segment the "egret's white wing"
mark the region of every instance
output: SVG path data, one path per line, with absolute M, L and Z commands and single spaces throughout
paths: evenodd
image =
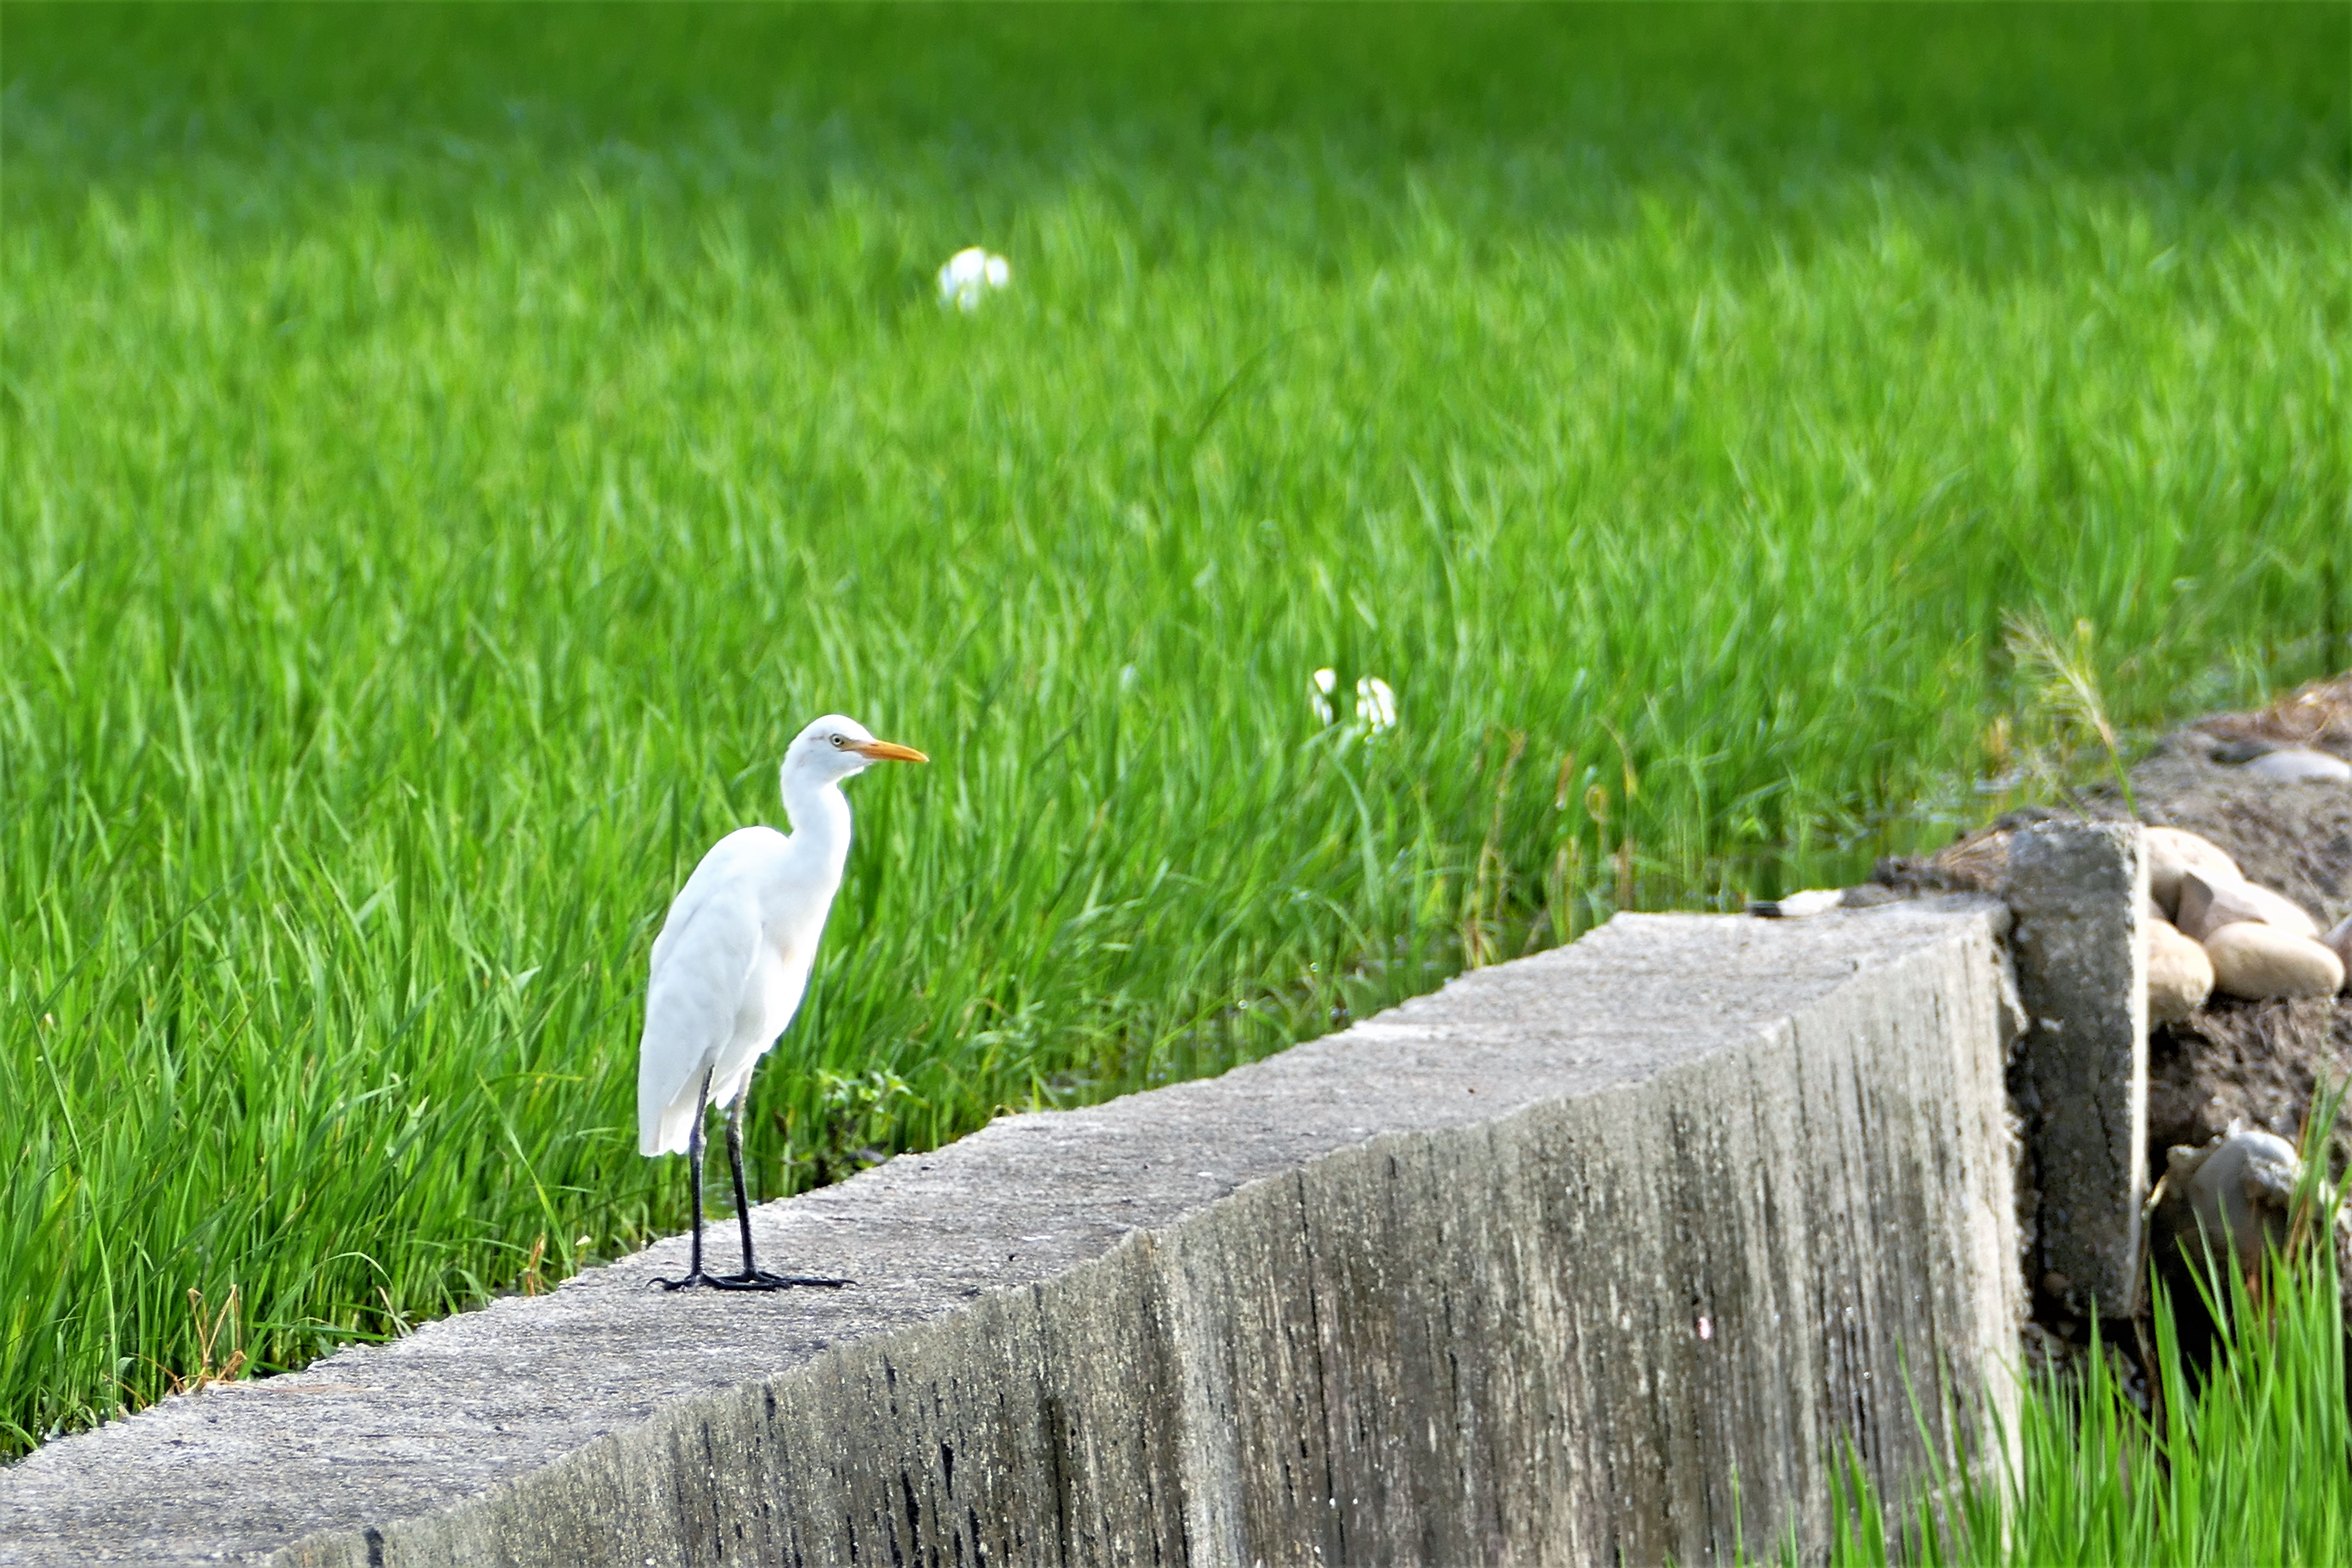
M 754 826 L 729 833 L 706 853 L 673 901 L 651 950 L 651 968 L 658 973 L 667 956 L 693 921 L 694 915 L 709 899 L 726 889 L 749 889 L 761 868 L 786 845 L 786 837 L 772 828 Z
M 782 837 L 763 828 L 730 835 L 706 857 L 674 902 L 653 950 L 645 1027 L 641 1040 L 638 1100 L 641 1152 L 648 1156 L 685 1150 L 704 1072 L 710 1068 L 731 1038 L 760 948 L 761 917 L 754 879 L 744 874 L 767 847 L 753 837 Z

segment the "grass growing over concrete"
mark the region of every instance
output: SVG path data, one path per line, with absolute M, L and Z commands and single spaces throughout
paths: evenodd
M 1835 878 L 1959 813 L 1937 784 L 2011 768 L 2005 616 L 2085 622 L 2126 728 L 2341 666 L 2347 608 L 2346 14 L 2331 8 L 1454 10 L 57 9 L 12 4 L 5 17 L 0 430 L 0 1447 L 16 1448 L 246 1355 L 265 1368 L 545 1279 L 680 1221 L 677 1173 L 631 1152 L 632 1051 L 645 950 L 667 898 L 709 840 L 778 812 L 772 764 L 804 718 L 839 708 L 939 761 L 855 785 L 861 837 L 809 1003 L 760 1086 L 754 1143 L 770 1194 L 973 1127 L 1001 1106 L 1091 1099 L 1258 1055 L 1485 959 L 1557 941 L 1627 904 L 1706 903 Z M 975 240 L 1012 258 L 1014 287 L 968 319 L 937 307 L 930 270 Z M 1392 729 L 1351 721 L 1355 682 L 1377 675 L 1399 694 Z M 1310 709 L 1317 668 L 1336 670 L 1337 722 Z

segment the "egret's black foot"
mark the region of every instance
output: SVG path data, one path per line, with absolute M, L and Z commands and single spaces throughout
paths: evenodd
M 719 1287 L 719 1281 L 698 1268 L 684 1277 L 675 1279 L 656 1279 L 653 1283 L 667 1292 L 695 1287 Z
M 706 1279 L 705 1282 L 716 1289 L 742 1290 L 771 1291 L 795 1288 L 838 1289 L 852 1285 L 856 1281 L 840 1279 L 778 1275 L 765 1270 L 754 1269 L 734 1275 Z

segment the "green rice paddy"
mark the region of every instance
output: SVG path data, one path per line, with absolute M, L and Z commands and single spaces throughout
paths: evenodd
M 668 898 L 709 841 L 779 811 L 774 763 L 802 721 L 838 709 L 937 759 L 853 785 L 860 837 L 808 1004 L 758 1081 L 751 1146 L 769 1196 L 978 1126 L 1001 1108 L 1089 1100 L 1260 1055 L 1489 960 L 1560 942 L 1624 907 L 1705 907 L 1836 879 L 1998 809 L 2022 758 L 2056 750 L 2004 654 L 2005 616 L 2080 636 L 2129 733 L 2352 663 L 2352 248 L 2345 7 L 260 8 L 11 5 L 0 23 L 0 1453 L 140 1404 L 231 1361 L 268 1370 L 561 1275 L 683 1222 L 678 1172 L 633 1153 L 634 1054 L 646 952 Z M 940 309 L 931 275 L 966 244 L 1007 255 L 1013 285 L 970 315 Z M 1356 717 L 1366 678 L 1394 688 L 1393 726 Z

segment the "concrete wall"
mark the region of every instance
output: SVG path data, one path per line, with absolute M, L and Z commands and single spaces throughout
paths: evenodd
M 1908 905 L 1774 924 L 1740 918 L 1623 916 L 1573 948 L 1486 971 L 1343 1033 L 1224 1076 L 1078 1111 L 1009 1118 L 959 1143 L 758 1213 L 763 1262 L 855 1276 L 856 1289 L 759 1297 L 660 1294 L 648 1280 L 679 1266 L 677 1239 L 571 1282 L 249 1387 L 175 1399 L 110 1428 L 54 1443 L 0 1475 L 0 1563 L 266 1561 L 285 1563 L 1654 1563 L 1725 1561 L 1734 1542 L 1735 1477 L 1750 1550 L 1792 1524 L 1818 1547 L 1832 1449 L 1849 1439 L 1898 1496 L 1923 1472 L 1906 1368 L 1945 1445 L 1933 1393 L 1940 1369 L 1967 1407 L 1965 1443 L 2008 1397 L 2020 1300 L 2003 1057 L 2011 1037 L 1995 907 Z

